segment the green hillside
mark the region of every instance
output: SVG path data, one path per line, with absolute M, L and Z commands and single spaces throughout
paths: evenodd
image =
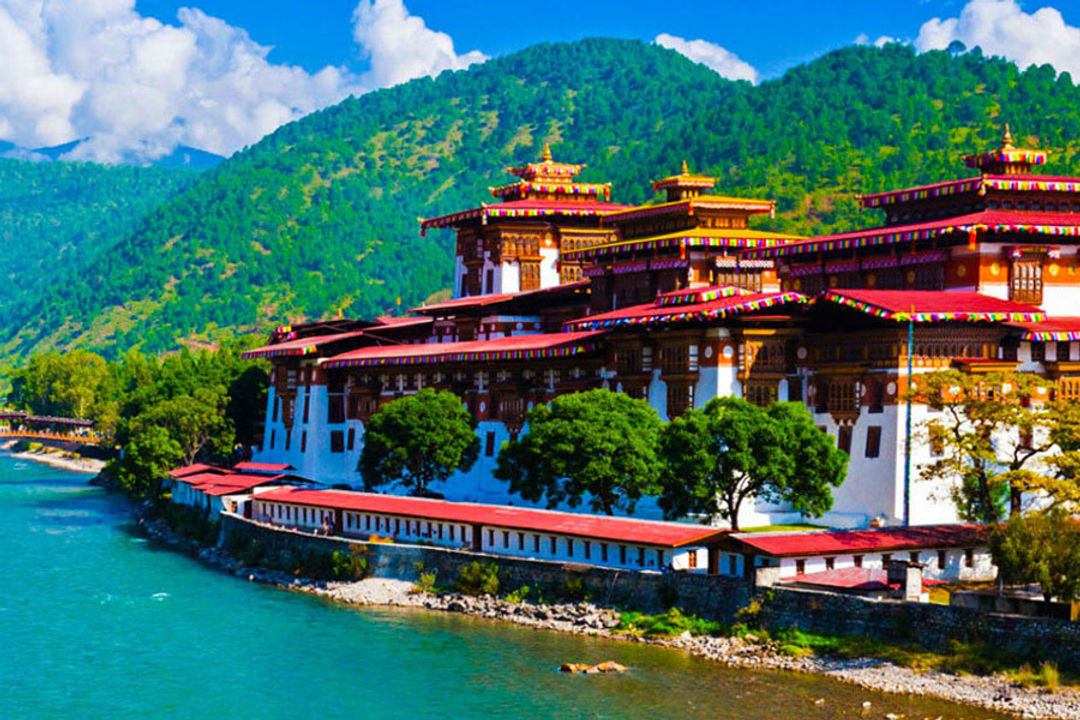
M 974 52 L 954 57 L 940 51 L 917 56 L 909 46 L 853 47 L 837 51 L 757 87 L 725 80 L 669 50 L 635 41 L 589 40 L 570 44 L 542 45 L 456 73 L 450 73 L 352 99 L 288 125 L 220 165 L 153 213 L 109 253 L 18 309 L 24 322 L 0 327 L 0 350 L 17 355 L 40 349 L 78 345 L 112 352 L 135 344 L 156 352 L 186 341 L 207 341 L 231 331 L 259 330 L 290 319 L 383 313 L 418 302 L 450 284 L 452 233 L 418 237 L 416 219 L 485 201 L 487 186 L 505 182 L 504 166 L 536 157 L 544 142 L 551 142 L 557 159 L 589 163 L 584 180 L 613 180 L 615 201 L 640 202 L 651 197 L 647 181 L 675 170 L 684 156 L 694 169 L 720 175 L 722 192 L 778 198 L 781 211 L 772 228 L 818 233 L 877 221 L 875 214 L 858 215 L 854 194 L 943 179 L 960 174 L 959 155 L 995 143 L 1007 119 L 1022 139 L 1056 150 L 1048 172 L 1077 172 L 1080 89 L 1048 67 L 1019 72 L 1015 65 Z
M 109 167 L 88 163 L 47 162 L 36 163 L 0 158 L 0 309 L 6 310 L 10 304 L 41 293 L 45 285 L 55 281 L 61 268 L 81 268 L 100 253 L 131 233 L 148 213 L 193 182 L 198 174 L 192 171 L 129 167 Z M 5 322 L 18 321 L 10 316 Z

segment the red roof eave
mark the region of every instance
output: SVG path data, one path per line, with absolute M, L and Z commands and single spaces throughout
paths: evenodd
M 592 352 L 598 349 L 595 341 L 603 332 L 588 332 L 515 335 L 488 340 L 441 343 L 419 343 L 403 345 L 368 347 L 348 352 L 321 361 L 324 367 L 329 368 L 419 364 L 433 362 L 483 362 L 499 360 L 519 360 L 571 356 Z
M 680 305 L 661 305 L 657 302 L 634 306 L 570 321 L 563 325 L 567 330 L 606 329 L 622 326 L 713 320 L 733 315 L 756 311 L 790 303 L 808 303 L 810 298 L 795 292 L 763 293 L 736 294 L 703 302 Z
M 755 552 L 776 557 L 786 557 L 857 553 L 861 552 L 956 547 L 974 547 L 987 544 L 989 531 L 986 526 L 970 524 L 916 526 L 902 528 L 769 534 L 741 533 L 730 537 Z
M 1046 315 L 1037 307 L 971 292 L 941 291 L 862 290 L 827 290 L 815 300 L 836 303 L 882 319 L 903 322 L 941 322 L 952 321 L 975 322 L 1040 322 Z
M 509 506 L 486 505 L 420 498 L 327 490 L 280 489 L 257 495 L 258 500 L 363 512 L 369 512 L 462 523 L 479 524 L 605 540 L 668 547 L 680 547 L 697 543 L 707 543 L 726 535 L 726 531 L 692 525 L 570 513 Z

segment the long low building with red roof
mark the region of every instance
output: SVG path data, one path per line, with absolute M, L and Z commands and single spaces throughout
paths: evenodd
M 723 541 L 717 565 L 721 574 L 750 578 L 764 568 L 771 581 L 802 581 L 805 576 L 814 576 L 822 587 L 834 580 L 838 582 L 847 576 L 830 577 L 826 573 L 846 571 L 855 568 L 881 571 L 893 560 L 921 564 L 924 578 L 939 581 L 991 581 L 997 574 L 988 548 L 989 528 L 976 524 L 947 524 L 929 526 L 891 527 L 860 530 L 763 533 L 746 532 L 729 534 Z
M 421 543 L 511 557 L 586 564 L 625 569 L 660 571 L 666 569 L 706 572 L 710 549 L 726 535 L 725 531 L 698 525 L 571 513 L 518 507 L 454 502 L 432 499 L 328 490 L 281 488 L 253 495 L 250 516 L 256 521 L 306 531 L 362 539 L 383 538 L 405 543 Z
M 450 298 L 434 297 L 402 320 L 331 320 L 279 328 L 266 346 L 246 354 L 272 364 L 265 428 L 254 461 L 295 467 L 297 473 L 328 485 L 361 486 L 358 466 L 367 421 L 386 404 L 427 387 L 454 392 L 475 417 L 482 450 L 476 465 L 432 489 L 456 501 L 522 504 L 493 474 L 502 445 L 527 431 L 527 411 L 566 393 L 603 387 L 645 400 L 667 421 L 718 397 L 735 396 L 763 406 L 780 400 L 804 403 L 817 425 L 849 456 L 846 481 L 833 491 L 834 504 L 820 521 L 835 527 L 951 523 L 960 517 L 949 495 L 954 479 L 920 480 L 919 468 L 935 460 L 935 446 L 915 441 L 905 473 L 906 427 L 918 436 L 933 417 L 926 405 L 905 402 L 912 374 L 954 369 L 969 373 L 1034 372 L 1054 383 L 1040 398 L 1080 398 L 1080 179 L 1031 173 L 1048 158 L 1043 151 L 1016 148 L 1008 131 L 999 147 L 964 159 L 977 176 L 862 196 L 863 206 L 883 221 L 851 232 L 803 237 L 768 229 L 773 200 L 712 194 L 718 179 L 688 169 L 655 181 L 656 201 L 630 208 L 610 203 L 613 188 L 601 178 L 584 178 L 585 165 L 555 161 L 547 149 L 540 160 L 508 169 L 517 181 L 492 188 L 490 202 L 420 221 L 424 232 L 451 227 L 456 234 Z M 743 504 L 741 526 L 802 521 L 791 507 L 757 500 Z M 646 498 L 638 512 L 658 515 L 656 504 Z

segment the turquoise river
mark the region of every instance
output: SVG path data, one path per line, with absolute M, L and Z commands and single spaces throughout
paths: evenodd
M 85 484 L 88 478 L 0 455 L 0 531 L 5 547 L 0 584 L 0 715 L 1 719 L 252 718 L 387 719 L 634 718 L 860 718 L 863 700 L 872 700 L 871 718 L 892 713 L 910 718 L 993 718 L 994 714 L 938 701 L 878 694 L 808 675 L 737 671 L 660 648 L 562 635 L 444 614 L 350 608 L 255 584 L 214 571 L 185 556 L 158 547 L 133 533 L 125 500 Z M 599 661 L 613 658 L 633 668 L 622 676 L 564 676 L 555 671 L 561 661 Z

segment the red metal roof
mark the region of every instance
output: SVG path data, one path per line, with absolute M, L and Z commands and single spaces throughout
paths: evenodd
M 219 496 L 245 492 L 259 486 L 278 482 L 284 479 L 284 475 L 261 475 L 235 474 L 216 475 L 199 482 L 191 482 L 192 478 L 183 478 L 181 482 L 190 482 L 196 490 L 210 496 Z
M 278 473 L 296 469 L 292 466 L 284 463 L 267 463 L 247 461 L 234 464 L 233 469 L 237 471 L 244 471 L 264 473 Z
M 629 542 L 668 547 L 676 547 L 709 542 L 727 534 L 727 531 L 696 525 L 581 514 L 517 507 L 463 503 L 429 499 L 343 491 L 282 488 L 257 495 L 259 500 L 279 502 L 333 509 L 377 513 L 450 522 L 477 524 L 619 542 Z
M 988 175 L 905 188 L 898 190 L 863 195 L 861 199 L 864 206 L 870 208 L 881 207 L 887 205 L 971 192 L 981 193 L 988 190 L 1058 192 L 1071 193 L 1080 192 L 1080 178 L 1064 176 L 1036 175 Z
M 478 207 L 428 219 L 421 219 L 421 234 L 430 228 L 451 227 L 478 218 L 484 223 L 490 218 L 533 218 L 549 216 L 594 216 L 626 209 L 632 206 L 614 204 L 601 201 L 566 201 L 523 199 Z
M 827 291 L 818 299 L 843 305 L 880 318 L 905 322 L 910 318 L 916 322 L 973 321 L 998 322 L 1002 321 L 1035 322 L 1041 321 L 1045 316 L 1039 308 L 972 292 L 844 289 Z
M 197 474 L 202 474 L 210 472 L 215 472 L 219 474 L 227 474 L 230 472 L 223 468 L 200 463 L 196 463 L 178 468 L 169 471 L 168 475 L 173 478 L 179 478 Z
M 1010 324 L 1023 330 L 1022 339 L 1047 342 L 1048 341 L 1075 341 L 1080 340 L 1080 317 L 1073 317 L 1059 316 L 1057 317 L 1047 317 L 1041 322 L 1019 322 Z
M 542 297 L 566 293 L 572 294 L 589 286 L 589 280 L 582 280 L 538 289 L 514 293 L 494 294 L 486 294 L 462 297 L 428 305 L 424 305 L 411 309 L 411 312 L 422 313 L 436 312 L 446 310 L 457 310 L 470 307 L 481 307 L 516 300 L 526 300 L 533 297 Z
M 761 258 L 879 246 L 932 238 L 955 233 L 1015 232 L 1053 236 L 1080 236 L 1080 214 L 1073 213 L 988 210 L 970 214 L 911 224 L 889 226 L 821 236 L 802 241 L 742 250 L 746 256 Z
M 898 590 L 902 587 L 899 583 L 889 584 L 887 570 L 879 568 L 848 567 L 814 573 L 810 573 L 781 579 L 783 583 L 829 588 L 840 590 L 873 591 Z M 923 577 L 922 584 L 924 591 L 927 587 L 948 584 L 942 581 Z
M 295 339 L 250 350 L 243 353 L 242 358 L 247 359 L 277 357 L 282 356 L 301 356 L 315 353 L 320 346 L 339 341 L 363 336 L 365 331 L 359 330 L 349 332 L 314 336 Z
M 971 524 L 953 524 L 947 525 L 919 526 L 862 530 L 780 533 L 741 533 L 730 536 L 751 552 L 780 557 L 831 555 L 912 549 L 932 549 L 954 547 L 974 547 L 986 544 L 989 532 L 987 526 Z
M 679 305 L 662 306 L 657 302 L 633 306 L 570 321 L 563 326 L 569 330 L 603 329 L 627 325 L 641 325 L 678 322 L 706 321 L 793 303 L 805 303 L 809 299 L 798 293 L 787 292 L 783 293 L 759 293 L 737 294 L 704 302 Z
M 603 332 L 573 332 L 561 333 L 517 335 L 486 340 L 443 343 L 422 343 L 362 348 L 341 354 L 322 361 L 324 366 L 330 368 L 365 366 L 419 364 L 433 362 L 483 362 L 495 360 L 515 360 L 570 356 L 594 351 L 597 347 L 595 341 Z

